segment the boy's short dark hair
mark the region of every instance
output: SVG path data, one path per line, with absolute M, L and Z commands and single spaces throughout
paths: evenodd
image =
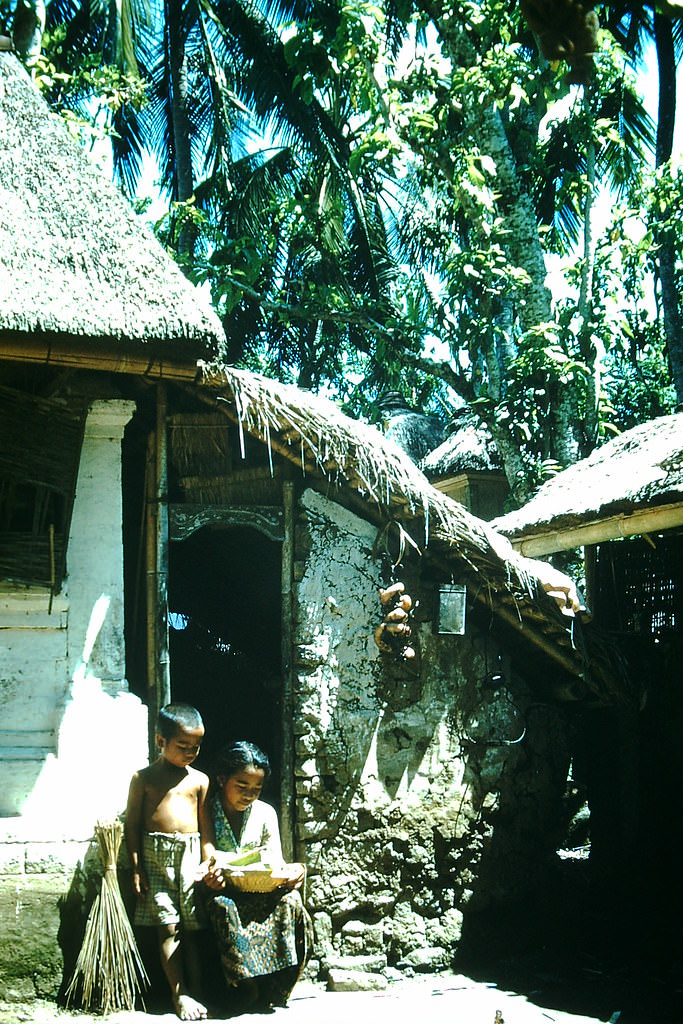
M 202 717 L 197 709 L 187 703 L 171 703 L 162 707 L 159 712 L 157 722 L 157 733 L 167 740 L 172 739 L 180 730 L 195 730 L 204 727 Z

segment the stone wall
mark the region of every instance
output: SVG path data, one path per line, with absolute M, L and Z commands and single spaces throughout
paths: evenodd
M 376 528 L 317 493 L 307 490 L 302 497 L 296 537 L 296 658 L 294 728 L 296 736 L 296 835 L 298 857 L 309 864 L 307 900 L 317 929 L 314 969 L 338 979 L 352 966 L 385 978 L 394 970 L 432 970 L 452 965 L 466 913 L 520 896 L 553 856 L 553 829 L 566 776 L 567 758 L 561 717 L 533 703 L 523 681 L 513 677 L 508 656 L 499 650 L 492 635 L 485 639 L 469 627 L 464 635 L 438 635 L 433 629 L 434 584 L 422 585 L 418 570 L 408 568 L 408 589 L 420 603 L 413 620 L 419 657 L 415 668 L 378 652 L 372 632 L 381 619 L 377 588 L 387 582 L 373 553 Z
M 83 934 L 86 892 L 96 882 L 85 882 L 84 865 L 92 860 L 90 839 L 86 836 L 79 840 L 54 837 L 47 840 L 38 825 L 15 819 L 13 823 L 5 822 L 0 850 L 0 998 L 21 1000 L 56 996 L 63 981 L 65 947 L 76 956 Z

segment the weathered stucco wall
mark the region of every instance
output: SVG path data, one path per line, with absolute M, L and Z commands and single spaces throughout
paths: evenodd
M 132 402 L 94 402 L 87 420 L 67 554 L 67 578 L 62 592 L 51 600 L 46 589 L 4 584 L 0 593 L 0 644 L 4 653 L 0 670 L 0 769 L 3 781 L 0 802 L 0 995 L 55 992 L 61 980 L 61 954 L 57 939 L 60 923 L 60 903 L 72 887 L 75 867 L 83 862 L 96 821 L 114 816 L 124 809 L 130 774 L 147 760 L 147 713 L 140 700 L 128 692 L 124 669 L 121 437 L 133 410 Z
M 297 579 L 294 728 L 296 736 L 296 835 L 299 854 L 309 865 L 308 901 L 317 927 L 316 960 L 323 972 L 359 967 L 385 975 L 395 968 L 434 969 L 451 964 L 460 940 L 464 913 L 521 893 L 553 851 L 552 825 L 566 776 L 566 757 L 561 720 L 551 711 L 533 704 L 522 682 L 510 678 L 509 662 L 490 637 L 485 640 L 469 628 L 464 636 L 436 634 L 432 626 L 433 586 L 422 585 L 415 570 L 407 588 L 420 602 L 413 624 L 419 655 L 415 668 L 378 652 L 372 632 L 381 619 L 377 588 L 386 584 L 373 551 L 377 530 L 340 506 L 310 490 L 302 496 L 296 539 Z

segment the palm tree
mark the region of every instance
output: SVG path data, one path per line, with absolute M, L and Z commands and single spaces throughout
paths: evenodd
M 683 18 L 680 6 L 654 2 L 644 3 L 633 0 L 624 0 L 607 8 L 607 25 L 635 62 L 642 61 L 645 46 L 649 42 L 654 43 L 657 60 L 659 86 L 655 156 L 655 166 L 659 168 L 666 164 L 672 156 L 676 110 L 676 86 L 677 68 L 683 53 Z M 683 312 L 676 282 L 676 252 L 671 230 L 665 227 L 671 219 L 672 211 L 666 208 L 653 210 L 653 233 L 658 242 L 658 266 L 664 327 L 671 373 L 679 404 L 683 402 Z
M 354 330 L 353 315 L 340 327 L 333 316 L 321 319 L 303 309 L 303 299 L 315 290 L 320 300 L 332 291 L 352 303 L 360 292 L 373 303 L 378 316 L 391 276 L 384 225 L 376 197 L 382 188 L 368 167 L 349 168 L 354 138 L 347 130 L 353 104 L 334 74 L 310 95 L 305 95 L 282 35 L 283 24 L 317 21 L 333 37 L 340 14 L 333 7 L 310 0 L 270 0 L 259 5 L 240 0 L 155 0 L 146 12 L 133 6 L 85 8 L 76 0 L 53 0 L 50 25 L 66 27 L 65 52 L 98 51 L 102 59 L 136 71 L 147 84 L 148 102 L 140 110 L 125 106 L 115 114 L 113 143 L 115 170 L 128 193 L 134 192 L 147 150 L 157 157 L 162 187 L 180 218 L 169 235 L 189 273 L 205 272 L 220 287 L 238 287 L 241 301 L 223 310 L 234 359 L 253 357 L 268 333 L 268 359 L 274 369 L 304 365 L 303 383 L 313 383 L 328 363 L 327 374 L 339 371 L 339 333 L 346 343 Z M 257 252 L 258 273 L 229 281 L 220 257 L 249 242 Z M 277 221 L 280 209 L 294 202 L 305 204 L 309 220 L 307 232 Z M 210 239 L 203 249 L 196 225 L 187 216 L 189 201 L 208 218 Z M 285 324 L 279 312 L 287 306 L 297 322 L 296 332 Z

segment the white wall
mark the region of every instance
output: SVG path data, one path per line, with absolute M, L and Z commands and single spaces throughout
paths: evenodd
M 134 410 L 133 402 L 94 401 L 87 419 L 67 553 L 67 579 L 62 594 L 55 598 L 50 609 L 47 589 L 0 583 L 0 723 L 0 769 L 4 783 L 0 792 L 0 810 L 8 836 L 33 835 L 38 825 L 43 839 L 87 837 L 96 821 L 109 817 L 123 810 L 130 774 L 147 761 L 147 711 L 138 698 L 129 693 L 125 677 L 121 465 L 121 443 L 124 429 Z

